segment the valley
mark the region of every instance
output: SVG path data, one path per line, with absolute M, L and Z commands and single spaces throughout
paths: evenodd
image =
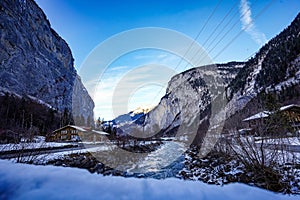
M 131 29 L 139 33 L 131 42 L 123 38 L 126 32 L 114 33 L 110 38 L 117 43 L 108 47 L 105 39 L 98 47 L 106 47 L 104 53 L 95 55 L 96 48 L 90 52 L 83 63 L 98 66 L 92 71 L 84 71 L 84 67 L 75 66 L 78 53 L 71 52 L 79 46 L 85 49 L 94 35 L 85 36 L 84 41 L 76 37 L 91 30 L 79 27 L 83 19 L 77 20 L 79 29 L 72 32 L 72 40 L 78 42 L 70 44 L 55 31 L 41 6 L 42 2 L 31 0 L 2 0 L 0 4 L 0 188 L 0 199 L 92 199 L 103 193 L 103 199 L 146 199 L 169 198 L 176 199 L 189 198 L 248 199 L 238 193 L 243 191 L 249 195 L 249 199 L 298 199 L 300 194 L 300 15 L 299 10 L 286 27 L 268 40 L 254 25 L 255 16 L 251 18 L 250 3 L 245 0 L 238 1 L 222 20 L 218 19 L 211 37 L 236 7 L 239 14 L 236 24 L 241 21 L 242 29 L 255 42 L 259 41 L 259 48 L 247 60 L 239 59 L 240 54 L 237 50 L 225 53 L 238 58 L 215 63 L 207 53 L 209 49 L 204 48 L 210 37 L 201 46 L 198 42 L 201 30 L 187 50 L 182 52 L 182 37 L 165 36 L 163 41 L 155 41 L 149 46 L 147 38 L 154 38 L 151 34 L 140 35 L 144 28 Z M 161 91 L 146 90 L 138 97 L 146 101 L 165 90 L 157 105 L 142 106 L 112 118 L 106 118 L 109 101 L 99 106 L 98 98 L 111 99 L 112 112 L 127 109 L 124 104 L 112 103 L 114 98 L 128 103 L 138 90 L 145 88 L 149 84 L 161 87 Z M 161 48 L 158 52 L 148 50 L 159 45 L 171 47 L 175 50 L 165 54 Z M 167 72 L 175 73 L 163 86 L 159 81 Z M 240 51 L 252 47 L 243 36 Z M 216 6 L 213 13 L 227 4 L 221 1 Z M 124 51 L 128 46 L 136 48 L 135 53 Z M 109 66 L 101 66 L 108 58 L 113 60 Z M 102 32 L 112 29 L 117 23 L 111 23 Z M 121 90 L 110 82 L 117 81 L 122 85 Z M 97 79 L 86 80 L 87 74 L 91 77 L 98 75 Z M 155 30 L 162 35 L 166 33 L 163 28 Z M 57 193 L 47 196 L 52 189 L 57 189 Z M 78 192 L 80 185 L 85 185 L 82 193 Z M 110 79 L 101 79 L 106 72 Z M 250 20 L 245 28 L 245 16 Z M 158 60 L 160 65 L 150 68 Z M 92 92 L 92 85 L 99 85 Z M 65 1 L 61 6 L 66 6 L 69 2 Z M 119 57 L 114 57 L 116 52 L 120 53 Z M 91 193 L 86 196 L 84 190 Z M 184 56 L 177 55 L 180 51 Z M 179 29 L 174 31 L 179 35 Z M 127 89 L 133 93 L 127 94 Z M 95 60 L 90 61 L 89 56 Z

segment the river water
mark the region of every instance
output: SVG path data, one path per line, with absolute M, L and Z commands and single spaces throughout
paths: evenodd
M 183 164 L 184 158 L 183 153 L 185 152 L 186 148 L 184 143 L 176 141 L 165 141 L 158 149 L 148 154 L 148 156 L 134 164 L 131 168 L 126 171 L 128 175 L 132 174 L 135 176 L 143 176 L 147 177 L 160 178 L 173 177 L 183 168 Z

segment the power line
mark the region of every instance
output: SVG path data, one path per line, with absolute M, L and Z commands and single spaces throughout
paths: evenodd
M 185 53 L 183 57 L 185 57 L 188 52 L 191 48 L 192 46 L 199 37 L 201 33 L 204 29 L 208 22 L 216 11 L 222 0 L 217 4 L 217 5 L 209 17 L 205 24 L 199 32 L 195 38 L 195 39 L 191 44 L 188 49 Z M 229 47 L 244 31 L 242 30 L 235 36 L 222 49 L 213 59 L 213 60 L 220 56 L 223 51 Z M 213 47 L 213 48 L 209 50 L 208 54 L 213 50 L 214 50 L 219 43 L 227 36 L 229 32 L 233 30 L 234 27 L 238 24 L 239 20 L 237 20 L 223 36 L 218 41 Z M 228 26 L 232 21 L 234 18 L 238 13 L 238 10 L 230 19 L 226 24 L 222 30 L 217 34 L 209 45 L 210 47 L 213 42 L 214 42 L 216 38 L 218 38 L 221 34 Z M 274 0 L 272 0 L 252 19 L 256 19 L 262 14 L 270 7 Z M 222 24 L 232 11 L 235 5 L 234 5 L 227 14 L 226 14 L 218 25 L 218 26 Z M 205 42 L 209 41 L 212 36 L 216 31 L 219 27 L 215 28 L 211 35 Z M 183 58 L 182 57 L 180 61 L 178 64 L 175 69 L 176 70 L 182 62 Z M 254 53 L 248 57 L 245 61 L 246 61 L 256 53 Z M 194 56 L 193 55 L 192 59 L 199 53 L 199 49 Z M 156 99 L 159 94 L 159 93 L 163 90 L 161 89 L 154 99 Z M 243 17 L 246 13 L 245 11 L 241 16 Z M 184 69 L 190 64 L 188 62 Z M 245 27 L 247 28 L 251 25 L 249 24 Z M 248 10 L 250 9 L 249 7 Z
M 208 52 L 207 54 L 210 54 L 222 41 L 233 29 L 240 21 L 240 19 L 236 20 L 235 22 L 228 30 L 215 44 Z M 212 41 L 208 46 L 207 48 L 211 48 L 210 47 L 214 42 L 219 37 L 232 21 L 239 12 L 238 9 L 235 13 L 224 27 L 219 33 Z M 246 13 L 251 9 L 249 8 L 248 7 L 247 11 L 242 13 L 241 17 L 244 17 Z M 198 60 L 201 60 L 201 56 L 204 54 L 202 53 L 199 57 L 200 59 Z M 256 0 L 253 4 L 254 4 L 258 1 Z
M 203 44 L 202 46 L 204 46 L 210 39 L 214 34 L 216 31 L 221 25 L 230 14 L 239 2 L 237 1 L 226 14 L 216 27 L 210 35 Z M 195 58 L 198 53 L 199 53 L 200 49 L 198 49 L 196 53 L 194 55 L 191 60 Z M 184 69 L 185 70 L 189 64 L 190 63 L 187 63 Z M 203 53 L 202 51 L 199 57 L 202 58 L 200 57 L 204 54 Z M 233 17 L 228 21 L 231 22 L 233 18 Z M 222 29 L 220 33 L 219 31 L 220 34 L 224 29 Z M 228 23 L 227 23 L 224 28 L 226 27 Z M 217 36 L 220 35 L 219 33 Z M 234 15 L 235 16 L 237 13 Z
M 219 52 L 213 59 L 213 60 L 217 58 L 220 54 L 221 56 L 221 53 L 231 45 L 244 31 L 245 30 L 242 30 L 230 40 L 231 41 L 226 44 L 228 45 L 224 45 L 226 46 L 220 51 Z M 268 9 L 274 1 L 275 0 L 271 0 L 258 14 L 253 18 L 256 19 Z M 248 24 L 245 29 L 247 29 L 250 25 L 251 24 Z
M 222 1 L 223 0 L 219 0 L 219 1 L 212 12 L 211 13 L 207 19 L 205 23 L 200 30 L 196 36 L 193 41 L 190 45 L 186 52 L 185 52 L 184 56 L 180 58 L 180 60 L 176 66 L 174 70 L 176 71 L 180 65 L 182 63 L 183 59 L 191 49 L 194 44 L 200 36 L 203 31 L 212 17 L 213 16 L 220 5 Z M 153 101 L 157 98 L 159 94 L 163 89 L 162 87 L 155 97 L 152 102 L 153 104 Z
M 228 26 L 236 16 L 238 13 L 238 9 L 235 13 L 226 24 L 221 30 L 213 39 L 208 45 L 207 47 L 208 49 L 221 34 L 222 32 L 223 34 L 224 29 L 225 31 Z
M 235 22 L 228 30 L 215 44 L 208 52 L 207 54 L 210 54 L 222 41 L 233 29 L 240 21 L 239 19 L 235 21 Z M 235 14 L 234 14 L 230 20 L 225 26 L 220 33 L 222 33 L 225 28 L 227 28 L 227 27 L 238 13 L 238 9 Z M 247 11 L 242 13 L 241 17 L 245 17 L 243 16 L 251 9 L 249 8 L 248 7 Z M 217 38 L 216 36 L 213 41 L 209 44 L 208 48 L 210 47 Z M 254 3 L 255 3 L 258 1 L 256 0 Z M 200 59 L 201 61 L 201 58 L 199 55 Z M 218 36 L 220 35 L 219 33 Z
M 177 69 L 181 63 L 182 63 L 183 59 L 191 49 L 193 45 L 198 39 L 205 28 L 212 17 L 221 3 L 222 1 L 223 0 L 219 0 L 219 1 L 212 12 L 211 13 L 209 17 L 207 19 L 205 23 L 202 27 L 201 29 L 196 36 L 193 41 L 190 45 L 186 52 L 185 53 L 183 57 L 182 56 L 179 62 L 175 68 L 174 70 L 178 70 Z
M 205 45 L 209 40 L 215 33 L 216 31 L 221 25 L 224 21 L 230 14 L 239 2 L 238 0 L 237 3 L 234 4 L 231 8 L 226 14 L 223 18 L 215 28 L 208 38 L 206 40 L 202 45 L 205 46 Z

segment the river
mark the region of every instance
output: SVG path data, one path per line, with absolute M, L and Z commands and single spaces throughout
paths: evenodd
M 176 174 L 183 168 L 183 164 L 184 158 L 183 153 L 185 152 L 186 148 L 184 143 L 176 141 L 165 141 L 158 149 L 150 153 L 144 158 L 140 160 L 129 169 L 127 171 L 128 175 L 133 173 L 136 176 L 143 176 L 157 178 L 161 178 L 172 177 Z

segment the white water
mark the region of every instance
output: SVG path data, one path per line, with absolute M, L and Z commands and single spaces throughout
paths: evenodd
M 156 150 L 152 152 L 146 157 L 142 160 L 137 163 L 130 169 L 127 171 L 130 172 L 144 173 L 151 172 L 157 172 L 161 170 L 162 168 L 166 167 L 175 161 L 183 154 L 186 149 L 184 145 L 184 143 L 171 141 L 167 141 L 169 142 L 164 142 L 164 143 L 161 147 Z

